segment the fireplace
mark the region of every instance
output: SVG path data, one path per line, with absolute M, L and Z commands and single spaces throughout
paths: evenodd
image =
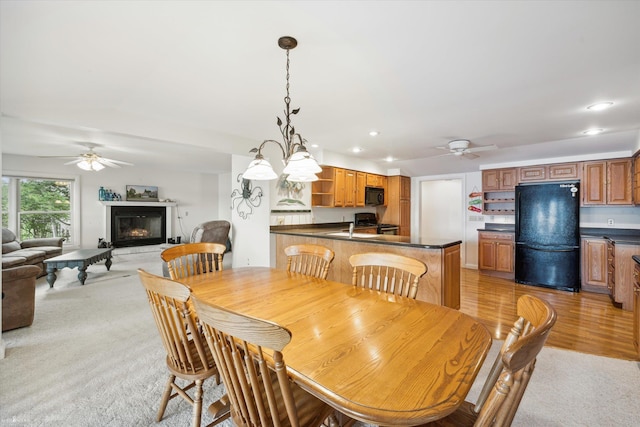
M 111 241 L 114 247 L 127 247 L 162 244 L 166 242 L 167 234 L 166 235 L 167 210 L 165 207 L 153 206 L 111 206 L 111 217 L 110 221 L 111 237 Z

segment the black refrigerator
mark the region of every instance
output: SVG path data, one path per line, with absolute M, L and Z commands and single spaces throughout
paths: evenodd
M 579 216 L 580 202 L 579 181 L 550 183 L 517 185 L 515 192 L 516 217 L 515 230 L 516 249 L 515 254 L 515 282 L 523 284 L 540 286 L 576 292 L 580 289 L 580 253 Z

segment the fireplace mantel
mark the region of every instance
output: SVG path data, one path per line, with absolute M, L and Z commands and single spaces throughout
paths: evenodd
M 173 216 L 172 211 L 173 207 L 177 206 L 177 202 L 144 202 L 122 201 L 98 201 L 104 207 L 103 224 L 103 236 L 99 236 L 108 241 L 111 239 L 111 206 L 152 206 L 157 207 L 162 206 L 166 208 L 166 238 L 173 237 L 172 230 Z
M 122 201 L 100 201 L 98 202 L 104 206 L 162 206 L 173 207 L 178 204 L 175 202 L 144 202 Z

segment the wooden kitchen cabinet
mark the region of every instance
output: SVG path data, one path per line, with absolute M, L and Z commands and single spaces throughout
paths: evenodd
M 634 267 L 634 280 L 633 303 L 633 340 L 635 349 L 640 357 L 640 264 L 636 263 Z
M 508 168 L 506 169 L 502 169 L 482 170 L 482 187 L 483 191 L 515 191 L 515 187 L 517 183 L 517 168 Z
M 345 170 L 344 199 L 344 207 L 356 207 L 356 172 L 351 170 Z
M 334 168 L 335 170 L 335 186 L 334 207 L 345 207 L 345 180 L 346 170 L 338 168 Z
M 615 303 L 619 304 L 623 310 L 630 311 L 634 310 L 634 269 L 637 264 L 633 260 L 631 256 L 640 254 L 640 245 L 631 244 L 616 242 L 614 247 L 615 277 L 613 281 L 612 298 Z
M 480 231 L 478 243 L 479 247 L 478 266 L 481 273 L 492 275 L 509 279 L 514 279 L 514 261 L 515 245 L 514 240 L 515 234 L 507 232 L 500 232 Z
M 581 286 L 583 290 L 593 292 L 609 294 L 609 280 L 608 267 L 609 263 L 608 258 L 608 240 L 601 238 L 583 238 L 581 244 L 581 261 L 582 273 Z
M 411 232 L 411 181 L 410 177 L 402 176 L 391 176 L 387 178 L 387 189 L 385 192 L 385 198 L 387 206 L 380 222 L 387 224 L 397 224 L 399 227 L 398 234 L 404 236 L 410 236 Z
M 576 162 L 569 163 L 529 166 L 519 168 L 519 183 L 536 182 L 545 182 L 563 180 L 576 180 L 580 179 L 580 163 Z
M 506 169 L 482 170 L 482 177 L 483 205 L 483 213 L 487 215 L 515 215 L 515 186 L 517 182 L 517 168 L 510 168 Z
M 640 151 L 634 158 L 634 177 L 633 190 L 634 194 L 633 199 L 635 205 L 640 205 Z
M 537 182 L 546 181 L 548 177 L 548 166 L 541 165 L 539 166 L 533 166 L 523 167 L 519 168 L 519 183 L 528 182 Z
M 372 174 L 367 173 L 366 176 L 366 186 L 370 187 L 374 187 L 383 188 L 386 186 L 387 177 L 382 175 Z
M 576 180 L 581 178 L 581 173 L 580 163 L 576 162 L 571 163 L 553 164 L 548 166 L 548 180 Z
M 355 207 L 365 207 L 365 196 L 366 176 L 367 174 L 363 172 L 355 172 L 356 177 L 355 182 Z
M 631 205 L 633 201 L 632 198 L 632 159 L 617 159 L 613 160 L 583 162 L 582 196 L 583 195 L 582 201 L 583 205 Z
M 334 199 L 336 190 L 335 179 L 335 168 L 325 166 L 319 174 L 317 174 L 319 180 L 312 182 L 312 207 L 334 207 L 335 203 Z

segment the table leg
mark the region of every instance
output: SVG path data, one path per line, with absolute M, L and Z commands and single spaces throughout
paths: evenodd
M 106 260 L 105 265 L 108 271 L 109 271 L 112 264 L 111 257 L 109 256 Z
M 57 278 L 56 273 L 55 275 L 56 268 L 52 265 L 47 265 L 46 271 L 47 275 L 46 279 L 51 289 L 52 289 Z
M 81 266 L 83 267 L 79 267 L 78 280 L 80 281 L 81 285 L 84 285 L 86 280 L 87 276 L 86 270 L 88 266 L 86 265 Z

